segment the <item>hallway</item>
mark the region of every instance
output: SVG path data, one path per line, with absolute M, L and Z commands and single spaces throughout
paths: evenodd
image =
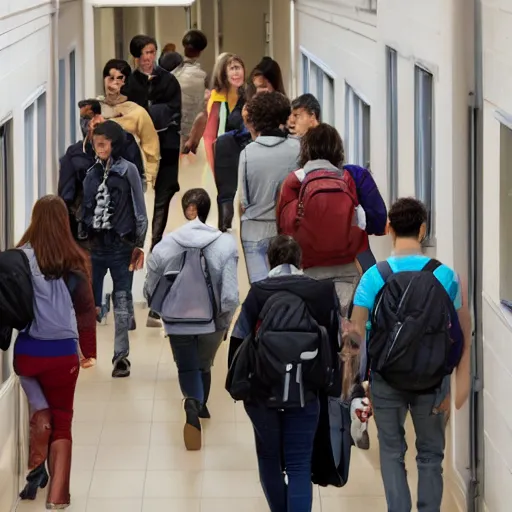
M 224 389 L 227 354 L 227 343 L 222 346 L 213 371 L 214 379 L 210 404 L 212 419 L 203 421 L 204 445 L 202 452 L 186 452 L 182 439 L 183 422 L 182 399 L 170 348 L 159 329 L 150 330 L 145 327 L 147 310 L 137 309 L 138 328 L 131 336 L 132 376 L 127 379 L 112 380 L 110 360 L 113 348 L 113 318 L 111 313 L 106 326 L 98 326 L 98 364 L 95 368 L 83 371 L 79 379 L 75 403 L 73 468 L 71 487 L 72 501 L 71 512 L 263 512 L 268 509 L 259 484 L 252 429 L 241 404 L 235 404 Z M 315 489 L 314 512 L 386 512 L 386 507 L 379 469 L 375 425 L 371 424 L 372 448 L 368 453 L 353 448 L 349 484 L 343 489 Z M 199 156 L 194 162 L 184 161 L 180 174 L 182 192 L 200 184 L 210 191 L 213 199 L 215 189 L 212 175 L 206 168 L 203 157 Z M 43 512 L 45 492 L 40 492 L 37 502 L 21 502 L 17 508 L 17 512 Z M 173 200 L 169 230 L 183 222 L 178 194 Z M 416 479 L 414 444 L 412 439 L 407 459 L 411 481 Z M 239 266 L 242 300 L 247 291 L 247 279 L 242 257 Z M 456 512 L 446 493 L 444 512 Z M 134 287 L 141 286 L 144 274 L 139 272 Z M 216 209 L 210 215 L 210 223 L 216 223 Z M 148 209 L 152 206 L 148 197 Z

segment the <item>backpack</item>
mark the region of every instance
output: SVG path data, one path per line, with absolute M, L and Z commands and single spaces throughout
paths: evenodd
M 207 261 L 204 254 L 204 248 L 194 248 L 190 247 L 184 248 L 180 271 L 167 273 L 160 279 L 149 303 L 152 310 L 159 314 L 166 325 L 173 334 L 208 334 L 216 331 L 217 303 Z M 189 329 L 193 328 L 193 332 Z
M 27 245 L 22 248 L 29 261 L 32 278 L 34 317 L 32 322 L 23 330 L 32 337 L 43 340 L 78 339 L 78 330 L 74 307 L 69 289 L 64 278 L 49 279 L 41 272 L 33 249 Z
M 310 399 L 315 397 L 318 391 L 329 388 L 333 379 L 334 369 L 329 337 L 326 328 L 319 325 L 311 315 L 306 304 L 299 296 L 287 291 L 279 291 L 271 296 L 265 303 L 260 313 L 258 325 L 253 344 L 254 348 L 254 373 L 257 378 L 256 382 L 260 382 L 266 387 L 265 391 L 268 396 L 266 403 L 268 407 L 283 409 L 304 407 Z
M 453 303 L 440 281 L 433 274 L 442 265 L 439 261 L 432 259 L 419 271 L 410 271 L 394 273 L 387 261 L 378 263 L 377 267 L 385 283 L 378 295 L 371 317 L 371 332 L 368 347 L 368 352 L 372 371 L 379 373 L 393 388 L 409 392 L 428 392 L 436 388 L 445 376 L 450 374 L 459 362 L 463 337 Z
M 352 262 L 360 251 L 367 238 L 365 232 L 357 226 L 356 209 L 359 205 L 354 181 L 349 172 L 345 171 L 336 172 L 323 170 L 310 171 L 302 182 L 298 198 L 294 219 L 280 219 L 281 231 L 294 237 L 302 248 L 305 266 L 320 266 L 334 265 Z
M 32 282 L 29 261 L 26 255 L 23 251 L 16 249 L 12 249 L 0 253 L 0 348 L 5 351 L 9 349 L 13 333 L 13 329 L 21 330 L 31 323 L 34 317 Z

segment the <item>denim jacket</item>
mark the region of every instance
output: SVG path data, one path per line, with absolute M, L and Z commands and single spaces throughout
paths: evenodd
M 112 161 L 109 171 L 107 171 L 104 163 L 98 160 L 87 172 L 83 185 L 84 193 L 82 208 L 82 218 L 89 238 L 99 233 L 94 229 L 93 224 L 98 189 L 102 183 L 106 174 L 106 184 L 110 194 L 110 201 L 108 209 L 111 213 L 110 221 L 113 231 L 121 238 L 132 243 L 137 247 L 142 248 L 145 240 L 148 224 L 142 181 L 135 165 L 121 157 Z

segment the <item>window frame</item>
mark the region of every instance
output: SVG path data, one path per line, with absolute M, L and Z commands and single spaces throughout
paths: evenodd
M 48 108 L 46 91 L 43 91 L 38 97 L 35 102 L 36 108 L 36 123 L 35 121 L 37 156 L 37 180 L 38 186 L 37 193 L 38 197 L 44 196 L 47 192 L 47 116 Z
M 58 117 L 58 148 L 59 158 L 64 155 L 66 148 L 66 100 L 65 102 L 66 94 L 66 60 L 62 57 L 58 62 L 58 99 L 57 103 Z
M 399 174 L 398 151 L 398 55 L 396 50 L 388 46 L 386 48 L 386 72 L 387 94 L 387 156 L 388 178 L 388 200 L 390 205 L 394 203 L 399 196 Z
M 344 137 L 345 155 L 346 161 L 352 164 L 361 166 L 371 171 L 371 105 L 345 80 L 345 130 Z
M 69 92 L 69 120 L 70 124 L 69 128 L 70 132 L 70 143 L 72 144 L 77 141 L 77 94 L 76 87 L 77 83 L 76 78 L 77 71 L 76 60 L 76 50 L 73 48 L 70 52 L 68 58 Z
M 430 247 L 435 246 L 435 222 L 436 218 L 435 213 L 435 121 L 434 117 L 435 107 L 435 97 L 434 74 L 421 65 L 416 64 L 414 70 L 414 128 L 415 192 L 416 197 L 424 203 L 428 211 L 427 232 L 424 245 Z

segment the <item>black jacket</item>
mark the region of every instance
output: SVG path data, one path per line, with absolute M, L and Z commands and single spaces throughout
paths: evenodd
M 134 102 L 145 108 L 152 118 L 155 128 L 159 134 L 161 149 L 176 149 L 180 147 L 181 111 L 181 88 L 176 77 L 162 68 L 156 66 L 151 79 L 139 70 L 135 70 L 130 76 L 122 90 L 123 94 L 127 96 L 129 100 Z
M 58 194 L 65 202 L 68 207 L 70 218 L 71 227 L 74 237 L 78 238 L 78 226 L 79 220 L 78 216 L 82 202 L 83 194 L 83 182 L 87 172 L 96 163 L 96 156 L 93 148 L 91 142 L 80 141 L 69 146 L 65 154 L 60 160 L 60 164 L 58 186 Z M 135 139 L 132 134 L 125 132 L 126 139 L 126 143 L 123 147 L 122 156 L 128 161 L 135 165 L 144 184 L 145 182 L 145 171 L 141 151 Z
M 13 329 L 21 330 L 31 323 L 34 317 L 33 304 L 33 298 L 32 275 L 28 259 L 24 252 L 20 250 L 8 250 L 0 254 L 0 348 L 5 351 L 9 348 L 12 336 Z

